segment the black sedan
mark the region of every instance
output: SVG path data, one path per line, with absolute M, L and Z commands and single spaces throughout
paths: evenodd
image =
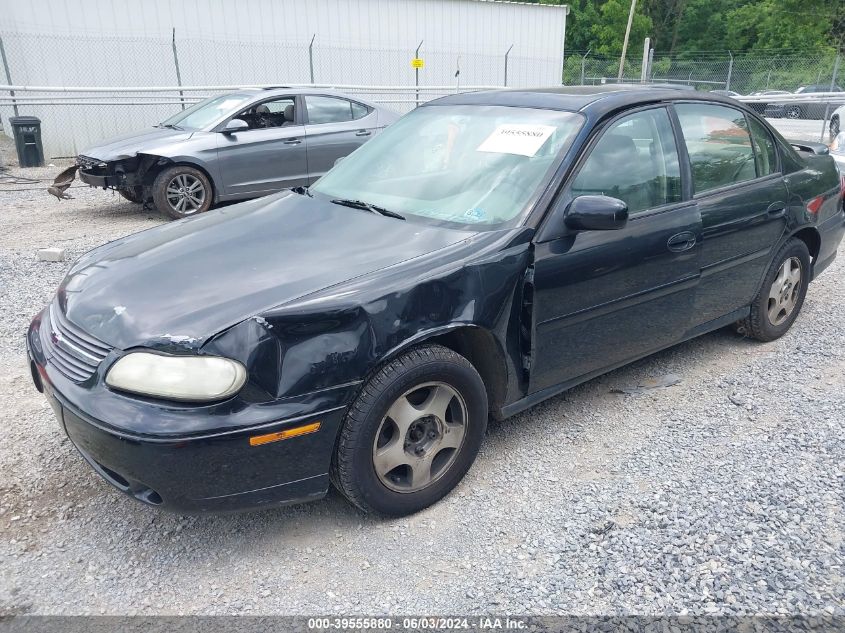
M 790 145 L 752 111 L 730 98 L 665 89 L 602 87 L 498 91 L 449 96 L 418 108 L 336 166 L 310 189 L 298 188 L 129 236 L 89 252 L 72 267 L 51 304 L 33 320 L 27 338 L 33 381 L 51 402 L 62 428 L 85 460 L 107 481 L 139 501 L 181 512 L 236 510 L 321 498 L 332 484 L 361 509 L 395 516 L 419 511 L 447 494 L 469 469 L 480 447 L 489 418 L 502 419 L 621 365 L 717 328 L 733 325 L 743 334 L 766 342 L 784 335 L 799 314 L 809 283 L 832 262 L 845 227 L 840 178 L 825 147 Z

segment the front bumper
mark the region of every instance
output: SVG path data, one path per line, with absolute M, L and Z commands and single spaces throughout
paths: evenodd
M 92 186 L 102 188 L 115 187 L 119 187 L 120 184 L 117 177 L 113 176 L 90 173 L 80 169 L 78 173 L 80 180 Z
M 87 389 L 64 377 L 32 342 L 32 336 L 38 336 L 40 321 L 36 318 L 27 336 L 27 348 L 31 372 L 36 388 L 45 394 L 55 413 L 61 428 L 88 464 L 110 484 L 138 501 L 178 513 L 230 512 L 276 506 L 318 499 L 326 494 L 329 484 L 329 469 L 336 436 L 346 409 L 346 395 L 337 394 L 327 409 L 327 399 L 304 399 L 302 408 L 314 411 L 278 418 L 279 410 L 291 411 L 289 403 L 282 409 L 264 404 L 255 405 L 249 426 L 231 429 L 231 420 L 221 416 L 218 431 L 204 419 L 205 431 L 191 435 L 147 434 L 121 429 L 114 419 L 103 420 L 82 410 L 80 392 Z M 310 434 L 254 446 L 250 444 L 249 438 L 296 427 L 320 421 L 319 431 Z M 106 391 L 97 394 L 98 402 L 91 409 L 101 412 L 110 408 L 102 399 L 112 397 L 116 417 L 127 414 L 126 397 Z M 136 415 L 146 407 L 146 414 L 155 417 L 161 406 L 151 402 L 135 401 Z M 194 416 L 209 416 L 207 407 L 195 407 Z M 182 407 L 182 416 L 191 407 Z

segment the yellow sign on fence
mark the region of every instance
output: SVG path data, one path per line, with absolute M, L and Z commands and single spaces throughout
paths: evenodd
M 415 58 L 411 60 L 411 66 L 416 69 L 421 69 L 422 67 L 423 69 L 425 64 L 423 59 L 421 58 Z

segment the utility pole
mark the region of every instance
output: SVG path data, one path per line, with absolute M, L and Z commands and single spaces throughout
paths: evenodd
M 618 75 L 618 82 L 621 83 L 623 79 L 624 70 L 624 66 L 631 29 L 637 0 L 632 0 L 626 29 L 623 44 Z

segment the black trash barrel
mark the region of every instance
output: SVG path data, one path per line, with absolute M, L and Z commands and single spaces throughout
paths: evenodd
M 18 116 L 8 118 L 12 128 L 20 167 L 40 167 L 44 165 L 44 158 L 41 134 L 41 122 L 39 118 L 32 116 Z

